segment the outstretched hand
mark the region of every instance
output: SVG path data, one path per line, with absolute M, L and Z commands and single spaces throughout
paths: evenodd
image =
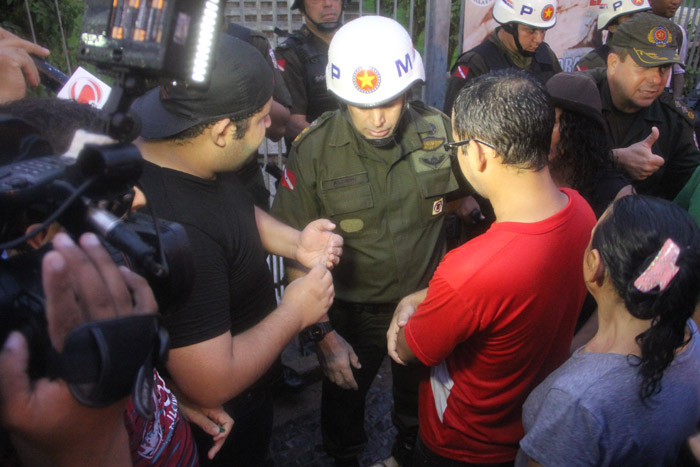
M 36 86 L 40 83 L 39 73 L 30 55 L 35 55 L 39 57 L 45 57 L 49 55 L 49 50 L 33 43 L 22 39 L 0 27 L 0 104 L 20 99 L 25 96 L 27 85 Z
M 337 265 L 342 254 L 343 238 L 339 235 L 332 232 L 336 226 L 330 220 L 324 219 L 318 219 L 308 224 L 301 233 L 296 252 L 296 260 L 304 266 L 310 268 L 319 263 L 330 269 Z
M 659 137 L 659 131 L 657 127 L 652 127 L 650 135 L 643 140 L 624 148 L 613 149 L 614 155 L 618 164 L 622 165 L 629 175 L 635 180 L 643 180 L 654 174 L 666 162 L 663 158 L 653 153 L 651 148 Z
M 327 268 L 323 264 L 318 263 L 305 275 L 291 282 L 285 289 L 279 306 L 287 306 L 299 312 L 301 317 L 300 330 L 317 322 L 324 316 L 332 304 L 334 297 L 334 289 L 332 277 Z

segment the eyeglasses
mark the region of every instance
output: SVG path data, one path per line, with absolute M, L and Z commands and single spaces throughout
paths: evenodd
M 480 143 L 492 149 L 497 149 L 491 144 L 485 142 L 477 138 L 471 138 L 464 140 L 455 142 L 445 143 L 443 147 L 445 151 L 452 151 L 461 146 L 466 145 L 473 141 Z

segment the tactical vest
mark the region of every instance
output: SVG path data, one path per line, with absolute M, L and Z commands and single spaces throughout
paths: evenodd
M 506 69 L 516 67 L 491 40 L 486 40 L 471 50 L 482 58 L 490 70 Z M 544 84 L 550 78 L 555 74 L 553 63 L 547 45 L 541 44 L 536 50 L 532 61 L 527 71 Z
M 327 89 L 325 74 L 328 61 L 328 56 L 321 51 L 314 47 L 312 37 L 301 33 L 295 33 L 286 40 L 282 46 L 284 48 L 290 48 L 294 50 L 304 65 L 304 81 L 307 94 L 307 121 L 311 122 L 325 112 L 338 109 L 338 104 L 336 100 Z

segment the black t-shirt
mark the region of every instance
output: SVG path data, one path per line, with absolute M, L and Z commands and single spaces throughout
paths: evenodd
M 188 235 L 195 263 L 194 287 L 189 299 L 164 313 L 164 323 L 169 332 L 173 348 L 195 344 L 217 337 L 228 330 L 235 335 L 255 325 L 276 307 L 273 281 L 255 222 L 253 202 L 239 181 L 234 177 L 216 180 L 206 180 L 181 172 L 165 168 L 146 162 L 140 181 L 152 206 L 159 217 L 182 224 Z

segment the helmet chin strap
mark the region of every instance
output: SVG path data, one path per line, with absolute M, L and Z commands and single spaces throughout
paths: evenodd
M 306 16 L 306 20 L 310 21 L 320 32 L 327 33 L 334 32 L 342 26 L 342 21 L 340 20 L 333 22 L 328 22 L 318 23 L 313 20 L 308 16 Z M 342 16 L 342 11 L 341 14 Z
M 531 52 L 524 49 L 521 44 L 519 40 L 519 35 L 517 25 L 517 23 L 510 23 L 502 25 L 502 26 L 505 31 L 513 36 L 518 52 L 522 55 L 526 57 L 531 57 L 535 55 L 535 52 Z
M 305 19 L 313 24 L 320 32 L 324 33 L 328 33 L 333 32 L 339 29 L 342 25 L 342 17 L 344 10 L 345 4 L 345 0 L 342 0 L 341 7 L 341 11 L 337 21 L 333 22 L 325 22 L 319 23 L 314 21 L 310 16 L 306 14 L 303 4 L 303 0 L 299 9 L 304 15 Z

